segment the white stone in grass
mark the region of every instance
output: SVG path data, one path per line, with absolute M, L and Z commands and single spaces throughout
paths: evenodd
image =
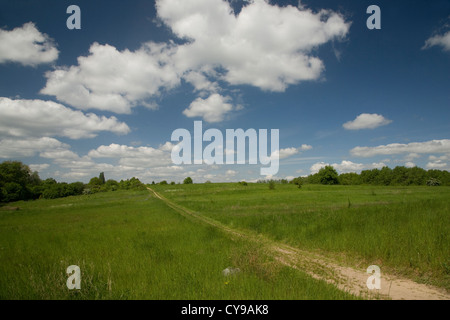
M 233 268 L 229 267 L 227 268 L 222 271 L 223 276 L 228 276 L 239 273 L 240 271 L 240 269 L 238 268 Z

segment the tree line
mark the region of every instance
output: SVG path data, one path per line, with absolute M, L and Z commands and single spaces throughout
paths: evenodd
M 141 190 L 145 190 L 145 185 L 135 177 L 118 182 L 112 179 L 106 180 L 103 172 L 97 177 L 93 177 L 87 185 L 82 182 L 67 183 L 65 182 L 58 182 L 52 178 L 41 180 L 37 171 L 32 172 L 28 166 L 18 161 L 6 161 L 0 164 L 0 202 L 10 202 L 22 200 L 30 200 L 42 198 L 47 199 L 52 199 L 70 196 L 109 191 L 134 189 Z
M 304 177 L 299 177 L 290 181 L 289 183 L 300 184 L 349 185 L 368 185 L 391 186 L 402 186 L 419 185 L 437 186 L 441 185 L 450 186 L 450 172 L 443 170 L 427 170 L 417 167 L 408 168 L 403 166 L 398 166 L 393 169 L 386 166 L 380 169 L 363 170 L 360 174 L 354 173 L 346 173 L 338 174 L 336 170 L 331 166 L 327 166 L 320 169 L 317 173 Z
M 37 171 L 32 172 L 28 166 L 18 161 L 6 161 L 0 164 L 0 203 L 43 198 L 48 199 L 101 192 L 121 190 L 145 190 L 145 184 L 135 177 L 118 182 L 112 179 L 106 180 L 103 172 L 97 177 L 90 178 L 89 183 L 77 182 L 72 183 L 58 182 L 52 178 L 41 180 Z M 450 172 L 443 170 L 426 170 L 416 167 L 409 168 L 402 166 L 398 166 L 393 169 L 386 167 L 380 169 L 364 170 L 360 173 L 344 173 L 340 174 L 331 166 L 325 166 L 316 173 L 305 177 L 298 177 L 289 181 L 285 179 L 277 180 L 259 180 L 258 183 L 269 183 L 269 188 L 274 188 L 275 183 L 285 184 L 289 183 L 297 185 L 300 189 L 303 184 L 346 185 L 368 185 L 391 186 L 401 186 L 420 185 L 437 186 L 441 185 L 450 186 Z M 192 178 L 187 177 L 182 184 L 193 184 Z M 164 179 L 160 184 L 169 184 Z M 246 181 L 239 184 L 247 185 Z

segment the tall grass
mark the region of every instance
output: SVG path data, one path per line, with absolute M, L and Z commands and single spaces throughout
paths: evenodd
M 22 209 L 15 211 L 0 210 L 0 299 L 351 299 L 355 298 L 323 282 L 312 279 L 301 272 L 280 266 L 267 256 L 262 248 L 239 239 L 232 239 L 218 229 L 193 221 L 178 214 L 146 191 L 118 191 L 60 199 L 14 203 Z M 66 285 L 68 275 L 64 272 L 69 265 L 78 265 L 81 270 L 81 290 L 68 290 Z M 222 270 L 228 267 L 239 268 L 242 272 L 230 277 L 223 277 Z
M 383 270 L 408 276 L 416 280 L 450 289 L 450 200 L 448 187 L 413 187 L 329 186 L 307 185 L 300 189 L 293 185 L 278 185 L 275 190 L 268 190 L 265 185 L 253 184 L 243 187 L 236 184 L 214 184 L 177 187 L 176 191 L 160 187 L 159 191 L 176 202 L 235 228 L 251 230 L 304 249 L 321 251 L 327 254 L 332 254 L 353 264 L 359 263 L 363 265 L 378 264 Z

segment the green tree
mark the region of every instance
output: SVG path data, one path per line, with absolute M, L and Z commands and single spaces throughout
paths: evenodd
M 99 176 L 99 179 L 102 185 L 106 183 L 104 172 L 101 172 Z
M 275 182 L 276 181 L 270 180 L 268 185 L 270 190 L 274 190 L 275 188 Z
M 118 190 L 119 188 L 119 183 L 116 181 L 112 179 L 110 179 L 106 181 L 105 185 L 107 189 L 107 190 L 114 191 Z
M 15 201 L 22 200 L 25 198 L 25 191 L 23 186 L 15 182 L 6 182 L 4 186 L 4 190 L 6 191 L 5 202 L 11 202 Z
M 393 185 L 408 185 L 409 183 L 408 170 L 409 169 L 403 166 L 398 166 L 393 169 L 392 174 L 393 177 L 392 182 Z
M 30 176 L 29 178 L 29 182 L 32 186 L 36 186 L 42 184 L 42 180 L 41 180 L 37 171 L 34 171 Z
M 417 167 L 411 167 L 413 168 L 408 168 L 408 184 L 411 185 L 425 185 L 427 180 L 426 178 L 426 174 L 427 174 L 425 170 L 421 168 Z
M 183 184 L 193 184 L 193 181 L 191 177 L 188 177 L 184 179 Z
M 318 175 L 320 183 L 326 185 L 334 185 L 339 184 L 338 175 L 337 171 L 331 166 L 325 166 L 319 170 Z
M 101 186 L 103 184 L 100 178 L 98 177 L 95 177 L 91 178 L 88 184 L 91 186 Z
M 46 185 L 57 184 L 57 181 L 55 179 L 51 178 L 48 178 L 42 182 L 44 183 L 42 184 Z
M 17 161 L 6 161 L 0 164 L 0 186 L 2 190 L 0 196 L 0 201 L 8 202 L 13 201 L 33 199 L 33 194 L 30 189 L 34 184 L 39 183 L 40 180 L 37 173 L 32 174 L 29 167 L 21 162 Z
M 363 170 L 360 175 L 361 180 L 362 184 L 376 184 L 380 171 L 379 169 L 374 169 L 370 170 Z
M 303 184 L 303 180 L 302 177 L 298 177 L 293 179 L 289 182 L 295 185 L 297 185 L 298 188 L 301 188 Z
M 0 203 L 2 202 L 6 202 L 6 198 L 7 194 L 6 191 L 3 186 L 0 186 Z
M 0 180 L 4 183 L 13 182 L 18 184 L 24 187 L 30 182 L 32 173 L 29 167 L 21 162 L 17 161 L 6 161 L 0 164 Z
M 339 184 L 344 185 L 357 185 L 361 184 L 360 176 L 356 173 L 344 173 L 339 175 Z
M 63 196 L 63 185 L 58 183 L 56 184 L 51 184 L 45 187 L 42 193 L 42 197 L 46 199 L 54 199 L 59 198 Z
M 79 195 L 83 194 L 84 189 L 85 187 L 84 183 L 80 182 L 75 182 L 70 184 L 69 183 L 69 188 L 71 192 L 71 195 Z
M 379 172 L 379 173 L 376 179 L 376 184 L 380 185 L 384 185 L 386 186 L 391 184 L 392 182 L 392 169 L 386 166 L 384 166 Z

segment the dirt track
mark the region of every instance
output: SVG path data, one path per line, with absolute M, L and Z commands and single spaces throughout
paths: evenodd
M 301 270 L 316 279 L 323 280 L 334 285 L 340 289 L 356 295 L 371 299 L 414 300 L 450 300 L 450 294 L 442 289 L 423 284 L 420 284 L 408 279 L 395 277 L 381 272 L 381 289 L 368 290 L 366 282 L 370 274 L 367 274 L 365 269 L 360 270 L 340 265 L 337 262 L 322 255 L 302 250 L 280 243 L 270 240 L 261 235 L 257 236 L 232 229 L 214 220 L 207 218 L 177 204 L 162 196 L 150 188 L 147 189 L 153 193 L 155 197 L 163 201 L 170 207 L 182 215 L 189 218 L 211 225 L 224 231 L 234 236 L 238 236 L 250 241 L 254 241 L 264 245 L 269 254 L 270 254 L 282 264 Z

